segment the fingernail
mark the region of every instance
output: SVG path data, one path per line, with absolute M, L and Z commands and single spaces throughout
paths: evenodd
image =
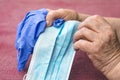
M 48 21 L 46 21 L 47 25 L 47 28 L 50 24 L 50 22 Z

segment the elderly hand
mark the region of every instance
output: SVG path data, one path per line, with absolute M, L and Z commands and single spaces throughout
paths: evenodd
M 120 71 L 118 72 L 119 74 L 119 76 L 115 77 L 118 66 L 119 63 L 120 65 L 120 46 L 114 30 L 112 28 L 110 24 L 103 18 L 99 16 L 96 15 L 94 16 L 89 17 L 85 20 L 79 25 L 78 30 L 75 34 L 74 37 L 74 47 L 77 51 L 79 49 L 87 53 L 88 57 L 90 58 L 93 63 L 94 66 L 99 70 L 104 73 L 107 78 L 111 80 L 116 80 L 120 79 Z
M 75 33 L 74 38 L 74 46 L 75 50 L 79 50 L 79 49 L 87 53 L 88 57 L 90 58 L 93 63 L 94 66 L 99 70 L 110 80 L 119 80 L 120 78 L 120 43 L 119 45 L 120 39 L 120 29 L 119 27 L 120 23 L 120 19 L 114 18 L 105 18 L 98 16 L 90 16 L 89 18 L 89 15 L 83 14 L 78 13 L 73 10 L 65 9 L 59 9 L 57 10 L 48 10 L 49 12 L 46 18 L 48 27 L 49 25 L 50 27 L 54 19 L 61 18 L 63 18 L 65 20 L 77 20 L 82 22 L 78 28 L 78 31 Z

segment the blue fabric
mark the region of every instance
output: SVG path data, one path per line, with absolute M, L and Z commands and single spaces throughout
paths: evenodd
M 46 27 L 46 16 L 48 12 L 46 9 L 41 9 L 39 10 L 34 10 L 27 13 L 25 17 L 19 25 L 18 24 L 16 39 L 16 48 L 18 51 L 17 57 L 18 63 L 18 70 L 20 71 L 24 69 L 28 59 L 31 53 L 32 55 L 34 47 L 34 46 L 40 34 L 44 32 Z M 53 24 L 55 26 L 53 27 L 58 27 L 65 21 L 62 19 L 59 19 L 55 20 Z
M 77 30 L 77 26 L 78 26 L 80 22 L 76 21 L 67 21 L 58 28 L 53 27 L 53 26 L 46 29 L 44 33 L 41 34 L 38 39 L 34 49 L 34 53 L 32 57 L 30 65 L 28 70 L 26 79 L 24 80 L 68 80 L 72 64 L 75 54 L 75 52 L 73 46 L 73 36 L 76 30 Z M 53 37 L 50 37 L 51 36 Z M 43 45 L 40 45 L 41 44 Z

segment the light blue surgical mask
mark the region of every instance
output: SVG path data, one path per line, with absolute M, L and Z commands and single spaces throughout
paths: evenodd
M 72 64 L 75 54 L 75 52 L 73 46 L 73 36 L 76 30 L 77 30 L 77 26 L 78 26 L 80 22 L 76 21 L 66 21 L 62 26 L 58 28 L 52 27 L 47 28 L 44 33 L 42 33 L 39 37 L 37 41 L 34 49 L 34 53 L 31 60 L 30 67 L 29 67 L 27 75 L 25 80 L 68 80 Z

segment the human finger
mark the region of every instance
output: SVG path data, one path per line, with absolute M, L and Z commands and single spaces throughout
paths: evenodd
M 81 39 L 77 41 L 74 43 L 74 49 L 77 50 L 81 50 L 86 52 L 90 52 L 91 50 L 92 42 L 86 41 L 88 40 Z
M 92 42 L 94 41 L 97 35 L 97 33 L 85 27 L 82 28 L 75 33 L 74 36 L 74 42 L 78 41 L 80 39 L 85 39 Z
M 100 29 L 102 29 L 101 25 L 98 19 L 102 20 L 100 18 L 100 16 L 96 15 L 93 16 L 91 16 L 87 18 L 82 22 L 78 28 L 78 29 L 82 29 L 80 28 L 84 27 L 88 28 L 96 32 L 100 32 Z
M 53 20 L 60 18 L 63 18 L 64 20 L 65 14 L 65 13 L 63 9 L 60 9 L 56 10 L 50 10 L 46 17 L 47 25 L 47 26 L 51 26 L 53 22 Z

